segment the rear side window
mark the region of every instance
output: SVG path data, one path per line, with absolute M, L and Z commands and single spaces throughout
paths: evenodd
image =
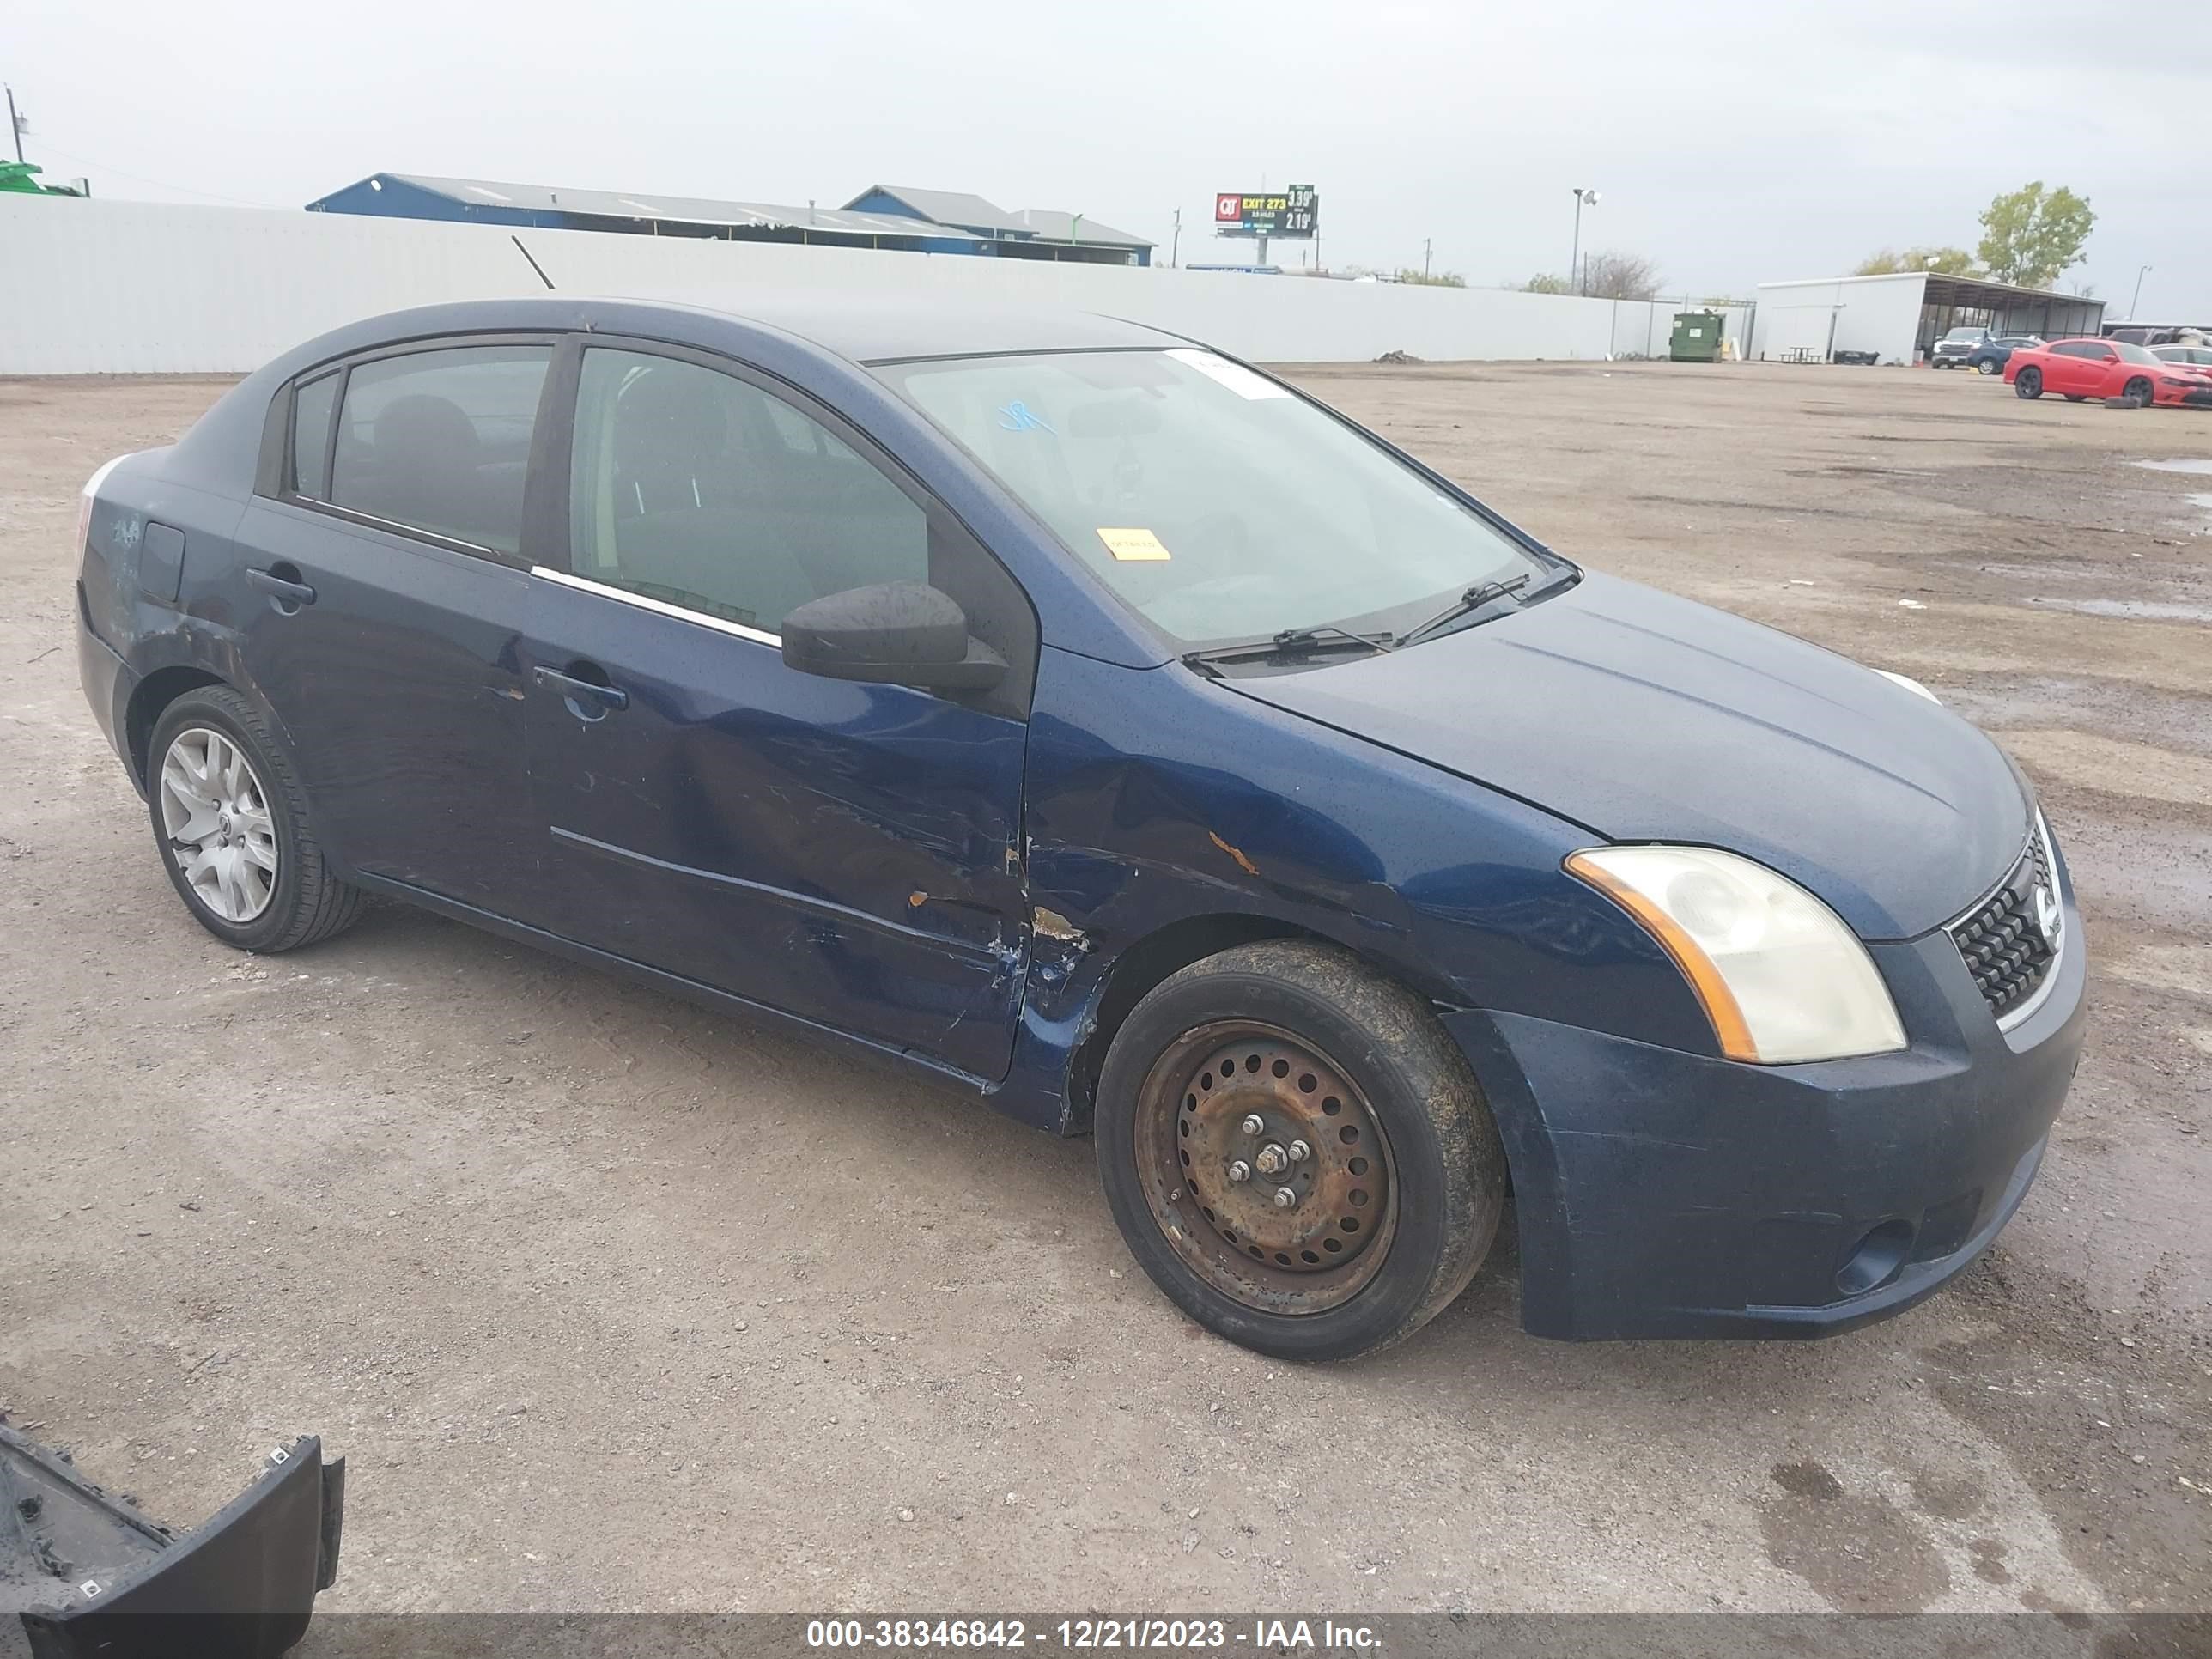
M 2053 353 L 2087 359 L 2103 359 L 2109 355 L 2106 347 L 2096 343 L 2073 342 L 2059 343 L 2052 348 Z
M 551 354 L 550 346 L 504 345 L 434 349 L 356 364 L 348 376 L 336 437 L 330 494 L 331 503 L 382 520 L 513 556 L 520 552 L 525 483 L 538 408 Z
M 766 633 L 776 632 L 788 611 L 820 596 L 878 583 L 930 580 L 930 528 L 925 510 L 886 475 L 802 410 L 741 379 L 690 362 L 597 347 L 584 353 L 572 459 L 571 541 L 573 574 Z
M 300 386 L 295 395 L 290 473 L 286 482 L 291 493 L 314 500 L 325 499 L 328 492 L 331 433 L 341 375 L 336 371 Z

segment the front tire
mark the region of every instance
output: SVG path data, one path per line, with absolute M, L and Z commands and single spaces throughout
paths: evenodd
M 2152 382 L 2148 379 L 2139 377 L 2129 381 L 2123 390 L 2123 398 L 2128 406 L 2139 409 L 2151 405 L 2155 395 Z
M 2001 374 L 2002 366 L 1995 358 L 1984 358 L 1980 361 L 1977 367 L 1979 373 L 1986 377 Z
M 1153 1281 L 1200 1325 L 1243 1346 L 1282 1358 L 1335 1359 L 1373 1351 L 1407 1336 L 1448 1305 L 1476 1273 L 1496 1236 L 1505 1187 L 1504 1156 L 1487 1105 L 1468 1064 L 1421 999 L 1344 951 L 1304 942 L 1272 941 L 1237 947 L 1180 970 L 1140 1000 L 1115 1036 L 1101 1076 L 1095 1131 L 1101 1175 L 1111 1210 L 1132 1252 Z
M 155 842 L 173 884 L 194 919 L 225 944 L 258 953 L 278 953 L 331 937 L 356 921 L 367 903 L 364 893 L 333 875 L 309 829 L 303 793 L 284 746 L 252 702 L 228 687 L 213 686 L 186 693 L 168 705 L 157 723 L 149 749 L 148 798 Z
M 2024 399 L 2033 399 L 2041 397 L 2043 390 L 2043 378 L 2039 370 L 2032 367 L 2021 368 L 2014 380 L 2015 395 Z

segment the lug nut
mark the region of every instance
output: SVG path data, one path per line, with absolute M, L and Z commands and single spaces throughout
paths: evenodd
M 1263 1119 L 1255 1113 L 1244 1117 L 1240 1126 L 1243 1133 L 1249 1136 L 1255 1137 L 1263 1133 L 1266 1126 Z
M 1304 1139 L 1293 1140 L 1287 1149 L 1287 1156 L 1292 1164 L 1302 1163 L 1312 1156 L 1312 1149 Z
M 1279 1187 L 1274 1192 L 1273 1201 L 1277 1207 L 1287 1209 L 1295 1206 L 1298 1200 L 1298 1194 L 1291 1187 Z
M 1279 1144 L 1270 1142 L 1260 1150 L 1254 1161 L 1261 1173 L 1272 1176 L 1280 1173 L 1290 1164 L 1290 1157 Z
M 1239 1159 L 1231 1162 L 1227 1167 L 1225 1172 L 1228 1180 L 1233 1183 L 1241 1183 L 1249 1179 L 1252 1171 L 1250 1166 L 1244 1160 Z

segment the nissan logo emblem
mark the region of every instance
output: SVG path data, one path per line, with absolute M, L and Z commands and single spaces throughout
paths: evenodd
M 2063 927 L 2063 908 L 2051 886 L 2039 883 L 2034 887 L 2032 896 L 2034 923 L 2039 933 L 2047 945 L 2055 951 L 2058 945 Z

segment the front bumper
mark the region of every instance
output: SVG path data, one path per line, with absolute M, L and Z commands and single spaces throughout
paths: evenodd
M 1911 1306 L 1968 1266 L 2016 1211 L 2035 1173 L 2079 1059 L 2087 957 L 2069 891 L 2069 943 L 2042 1006 L 2011 1032 L 2001 1032 L 1947 934 L 1872 948 L 1915 1041 L 1899 1054 L 1770 1068 L 1693 1055 L 1523 1015 L 1469 1011 L 1445 1018 L 1488 1094 L 1509 1153 L 1519 1227 L 1524 1327 L 1534 1334 L 1571 1339 L 1818 1336 L 1844 1331 Z
M 2154 402 L 2176 406 L 2205 408 L 2212 408 L 2212 385 L 2203 387 L 2174 388 L 2160 387 L 2154 397 Z

